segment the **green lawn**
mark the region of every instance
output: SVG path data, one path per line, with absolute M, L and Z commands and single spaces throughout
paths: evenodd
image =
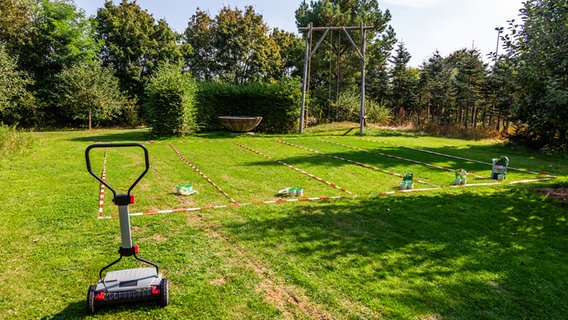
M 170 305 L 164 308 L 144 304 L 100 310 L 92 318 L 103 319 L 458 319 L 564 319 L 568 313 L 568 204 L 553 201 L 535 191 L 540 188 L 568 185 L 566 155 L 549 156 L 489 140 L 478 141 L 432 137 L 410 133 L 373 130 L 363 137 L 352 134 L 358 130 L 341 130 L 281 136 L 237 136 L 219 133 L 149 142 L 145 130 L 116 130 L 28 133 L 36 139 L 28 151 L 0 158 L 0 260 L 3 268 L 0 274 L 0 319 L 62 319 L 86 318 L 86 289 L 97 282 L 99 269 L 117 258 L 120 236 L 118 219 L 98 219 L 99 185 L 85 170 L 84 149 L 94 142 L 140 142 L 148 146 L 152 169 L 134 190 L 137 202 L 129 207 L 132 213 L 185 208 L 189 211 L 132 217 L 133 241 L 141 246 L 141 256 L 157 262 L 170 283 Z M 505 154 L 511 161 L 511 167 L 559 176 L 549 181 L 515 184 L 511 182 L 543 178 L 538 174 L 509 170 L 506 181 L 486 186 L 452 187 L 454 173 L 433 167 L 462 168 L 478 176 L 490 177 L 491 165 L 426 153 L 416 148 L 486 162 Z M 138 150 L 108 150 L 106 179 L 121 192 L 141 172 L 142 156 Z M 285 199 L 276 194 L 284 187 L 304 187 L 306 201 L 260 204 Z M 409 172 L 418 180 L 413 187 L 435 190 L 396 194 L 402 174 Z M 191 183 L 200 193 L 186 197 L 175 195 L 175 185 Z M 102 173 L 104 156 L 101 148 L 91 153 L 94 172 Z M 110 191 L 106 191 L 103 215 L 109 217 L 116 214 Z M 470 176 L 469 184 L 483 184 L 497 181 Z M 122 269 L 138 265 L 129 260 L 119 265 Z M 429 166 L 393 158 L 386 155 L 424 162 Z

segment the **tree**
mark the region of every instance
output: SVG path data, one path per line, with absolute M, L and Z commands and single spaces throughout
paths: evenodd
M 473 50 L 462 49 L 454 52 L 447 58 L 449 65 L 456 71 L 451 73 L 455 75 L 452 82 L 456 109 L 456 122 L 462 125 L 467 129 L 470 123 L 474 128 L 477 126 L 478 112 L 478 108 L 483 107 L 482 91 L 486 75 L 486 67 L 481 59 L 479 51 L 472 49 Z
M 39 0 L 36 13 L 33 19 L 33 27 L 29 43 L 23 45 L 20 57 L 20 65 L 25 70 L 35 79 L 37 84 L 44 88 L 48 88 L 52 78 L 64 68 L 83 61 L 93 61 L 99 48 L 98 43 L 95 41 L 91 21 L 85 18 L 84 12 L 79 10 L 71 0 Z
M 520 12 L 523 22 L 521 26 L 516 26 L 511 22 L 511 36 L 506 37 L 511 59 L 514 64 L 516 77 L 517 95 L 513 118 L 519 123 L 519 129 L 513 139 L 530 145 L 534 147 L 564 151 L 568 150 L 568 42 L 568 5 L 566 1 L 544 0 L 526 0 Z
M 0 41 L 6 44 L 6 48 L 13 57 L 17 59 L 19 69 L 27 74 L 33 80 L 28 87 L 34 95 L 37 106 L 27 111 L 16 112 L 20 118 L 18 122 L 22 125 L 30 126 L 35 125 L 40 121 L 49 125 L 60 125 L 60 120 L 66 117 L 57 106 L 59 102 L 56 96 L 55 80 L 61 71 L 78 63 L 93 63 L 100 46 L 94 38 L 93 20 L 85 18 L 84 12 L 76 7 L 72 0 L 0 0 Z
M 279 48 L 280 55 L 282 60 L 282 68 L 281 77 L 301 76 L 302 72 L 305 45 L 303 40 L 299 37 L 296 34 L 275 28 L 272 32 L 270 36 Z
M 263 21 L 263 17 L 255 12 L 252 6 L 247 6 L 244 11 L 224 6 L 213 20 L 206 12 L 198 10 L 192 17 L 184 34 L 184 40 L 193 48 L 193 52 L 186 56 L 186 64 L 197 79 L 218 79 L 225 80 L 239 84 L 281 77 L 283 66 L 283 62 L 280 55 L 280 48 L 273 38 L 269 37 L 269 29 Z
M 32 95 L 28 92 L 27 88 L 33 81 L 24 73 L 17 70 L 17 61 L 8 54 L 4 44 L 0 43 L 0 123 L 12 125 L 20 125 L 27 126 L 34 125 L 36 120 L 35 107 Z
M 110 120 L 118 116 L 123 110 L 126 103 L 126 99 L 120 90 L 118 79 L 113 74 L 113 69 L 102 67 L 100 62 L 90 63 L 81 62 L 69 67 L 64 68 L 61 73 L 57 76 L 57 94 L 58 106 L 70 121 L 78 121 L 83 124 L 87 123 L 90 131 L 93 123 L 98 124 L 105 122 L 109 123 Z
M 513 68 L 512 65 L 508 59 L 501 59 L 495 62 L 488 75 L 485 84 L 485 96 L 490 105 L 490 109 L 487 110 L 483 116 L 483 122 L 494 128 L 499 132 L 504 127 L 506 128 L 505 122 L 510 117 L 515 99 L 515 93 Z
M 97 36 L 104 44 L 101 51 L 100 56 L 104 66 L 112 66 L 115 70 L 115 75 L 119 78 L 122 90 L 128 93 L 129 97 L 139 101 L 143 101 L 144 86 L 145 82 L 161 64 L 178 63 L 182 58 L 180 49 L 176 42 L 177 37 L 164 20 L 156 22 L 151 14 L 141 8 L 135 1 L 131 2 L 123 0 L 118 5 L 114 5 L 112 1 L 107 0 L 102 8 L 98 10 L 96 18 L 97 24 L 96 32 Z
M 26 116 L 28 125 L 36 125 L 38 121 L 50 125 L 59 125 L 58 121 L 64 117 L 56 107 L 57 101 L 54 97 L 54 80 L 61 70 L 76 63 L 94 61 L 99 47 L 93 36 L 92 21 L 85 18 L 84 12 L 78 9 L 71 0 L 23 0 L 19 1 L 13 0 L 12 13 L 7 15 L 7 21 L 14 20 L 10 16 L 14 14 L 22 14 L 20 18 L 22 22 L 3 30 L 7 46 L 12 55 L 17 56 L 18 68 L 30 76 L 34 82 L 27 88 L 34 94 L 36 106 L 33 110 L 33 115 Z
M 406 67 L 411 58 L 410 54 L 404 46 L 404 42 L 400 42 L 395 52 L 395 54 L 390 61 L 393 66 L 390 73 L 392 87 L 391 100 L 392 108 L 398 116 L 400 120 L 404 120 L 407 112 L 413 110 L 417 99 L 415 92 L 416 74 L 410 69 Z
M 6 45 L 6 49 L 13 55 L 19 55 L 19 47 L 23 45 L 29 41 L 29 37 L 32 31 L 32 21 L 34 8 L 32 1 L 20 0 L 0 0 L 0 43 L 4 43 Z
M 422 109 L 419 114 L 428 113 L 431 123 L 438 126 L 454 126 L 461 129 L 467 129 L 470 125 L 475 128 L 479 121 L 479 114 L 485 115 L 486 103 L 485 95 L 487 72 L 486 66 L 481 59 L 479 51 L 475 50 L 461 49 L 455 51 L 445 58 L 436 51 L 430 59 L 422 66 L 416 89 L 418 104 Z M 420 117 L 417 122 L 421 122 Z
M 213 45 L 214 29 L 214 20 L 205 12 L 197 8 L 196 13 L 191 17 L 187 27 L 183 35 L 184 42 L 191 50 L 184 51 L 184 58 L 185 66 L 193 75 L 195 79 L 206 80 L 212 80 L 214 76 L 212 72 L 214 68 L 216 52 Z
M 451 109 L 453 104 L 451 90 L 451 81 L 452 77 L 451 70 L 447 67 L 445 59 L 436 51 L 422 67 L 422 71 L 420 75 L 420 89 L 423 97 L 427 97 L 421 101 L 426 104 L 428 114 L 432 123 L 445 125 L 450 123 L 451 119 Z

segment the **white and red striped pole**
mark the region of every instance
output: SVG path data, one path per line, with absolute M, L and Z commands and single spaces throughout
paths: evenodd
M 101 182 L 100 189 L 99 204 L 98 211 L 98 215 L 99 219 L 103 217 L 104 196 L 105 192 L 105 185 Z M 101 175 L 101 179 L 105 182 L 106 176 L 107 156 L 107 148 L 105 148 L 104 154 L 103 167 Z

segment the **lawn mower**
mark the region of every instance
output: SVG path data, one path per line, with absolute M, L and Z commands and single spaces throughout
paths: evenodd
M 118 207 L 121 236 L 121 245 L 118 251 L 120 257 L 100 270 L 98 284 L 89 287 L 87 297 L 88 311 L 92 314 L 101 307 L 111 305 L 118 305 L 142 302 L 155 302 L 164 307 L 168 305 L 168 284 L 167 279 L 162 277 L 156 264 L 148 260 L 138 257 L 139 247 L 132 244 L 129 210 L 128 206 L 135 202 L 131 191 L 148 171 L 150 166 L 147 147 L 137 143 L 117 143 L 115 144 L 96 144 L 88 146 L 85 152 L 86 163 L 88 172 L 111 191 L 114 197 L 113 201 Z M 91 170 L 90 151 L 96 148 L 125 148 L 127 147 L 139 147 L 144 151 L 145 169 L 129 188 L 126 194 L 117 194 L 114 188 Z M 108 271 L 103 278 L 105 271 L 116 264 L 124 257 L 132 256 L 142 263 L 152 266 L 145 268 L 124 269 L 116 271 Z

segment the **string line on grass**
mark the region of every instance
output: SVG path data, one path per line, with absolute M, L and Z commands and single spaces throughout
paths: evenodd
M 189 208 L 185 208 L 162 210 L 155 210 L 142 212 L 132 213 L 128 214 L 131 216 L 140 216 L 153 215 L 174 213 L 187 212 L 201 211 L 217 209 L 222 209 L 236 207 L 241 207 L 255 205 L 264 205 L 284 203 L 298 202 L 317 201 L 323 201 L 337 199 L 342 199 L 351 198 L 351 196 L 321 196 L 323 197 L 300 198 L 280 199 L 274 200 L 253 202 L 247 203 L 235 203 L 223 205 L 214 205 L 199 207 Z M 113 218 L 118 218 L 118 214 L 113 216 L 109 216 L 103 217 L 108 219 Z
M 554 178 L 551 177 L 543 177 L 545 178 L 535 179 L 529 179 L 513 181 L 507 183 L 503 183 L 498 181 L 494 182 L 480 183 L 472 184 L 458 185 L 454 185 L 448 187 L 450 188 L 473 187 L 480 186 L 486 186 L 505 185 L 526 184 L 531 183 L 547 181 L 548 181 Z
M 377 154 L 386 157 L 409 162 L 439 169 L 446 171 L 456 172 L 457 170 L 428 163 L 416 160 L 378 152 L 371 152 L 361 148 L 340 143 L 326 140 L 320 139 L 320 141 L 340 146 L 373 154 Z M 481 179 L 487 179 L 480 175 L 475 174 L 467 172 L 467 175 Z
M 99 201 L 98 214 L 99 218 L 102 218 L 103 216 L 104 197 L 105 191 L 105 185 L 101 182 L 100 189 Z M 103 163 L 103 167 L 101 175 L 101 178 L 104 182 L 106 178 L 107 156 L 107 148 L 105 148 L 104 152 Z
M 201 211 L 218 209 L 222 209 L 240 207 L 255 205 L 263 205 L 278 204 L 300 202 L 318 201 L 339 200 L 347 200 L 356 198 L 360 196 L 352 195 L 354 196 L 326 196 L 306 198 L 299 198 L 281 199 L 265 201 L 261 201 L 246 203 L 235 203 L 224 205 L 215 205 L 191 208 L 184 208 L 164 210 L 157 210 L 133 213 L 129 214 L 131 216 L 141 216 L 165 214 Z M 553 178 L 543 178 L 539 179 L 532 179 L 516 181 L 505 183 L 500 182 L 473 184 L 469 184 L 458 186 L 449 186 L 448 188 L 480 187 L 483 186 L 510 185 L 530 183 L 549 180 Z M 446 189 L 444 188 L 437 187 L 435 188 L 427 188 L 386 191 L 375 194 L 370 194 L 366 196 L 369 198 L 375 198 L 405 193 L 411 193 L 433 191 Z M 113 219 L 118 218 L 118 215 L 100 217 L 99 219 Z
M 366 168 L 396 176 L 404 178 L 403 174 L 398 173 L 380 168 L 366 164 L 356 161 L 333 155 L 329 155 L 317 150 L 313 149 L 303 146 L 295 144 L 278 139 L 276 141 L 280 143 L 298 148 L 302 149 L 322 155 L 350 163 Z M 413 181 L 425 184 L 434 185 L 430 183 L 413 177 Z
M 399 147 L 412 150 L 440 156 L 472 162 L 481 164 L 492 165 L 492 163 L 471 159 L 466 158 L 453 155 L 446 154 L 428 150 L 422 149 L 406 146 L 395 144 L 389 144 Z M 556 176 L 549 174 L 532 171 L 526 169 L 522 169 L 513 167 L 508 167 L 509 170 L 517 171 L 546 177 L 549 178 L 556 178 Z M 364 140 L 386 144 L 388 143 L 374 139 L 367 139 L 361 138 Z
M 239 203 L 226 192 L 216 184 L 213 181 L 191 162 L 185 159 L 179 150 L 174 147 L 173 144 L 169 143 L 170 147 L 174 150 L 180 159 L 187 164 L 196 172 L 203 178 L 213 186 L 222 194 L 226 197 L 234 204 L 238 204 Z
M 282 198 L 275 200 L 261 201 L 246 203 L 235 203 L 223 205 L 215 205 L 191 208 L 186 208 L 163 210 L 155 210 L 143 212 L 131 213 L 128 215 L 133 216 L 139 216 L 154 215 L 187 212 L 203 211 L 208 210 L 221 209 L 259 205 L 265 205 L 289 203 L 304 202 L 338 200 L 354 199 L 360 196 L 355 195 L 348 196 L 332 196 L 310 197 L 291 198 L 287 199 Z M 376 194 L 372 194 L 365 196 L 371 198 L 376 197 L 380 197 L 402 193 L 408 193 L 428 191 L 436 190 L 440 190 L 440 188 L 426 188 L 422 189 L 418 189 L 398 190 L 381 192 Z M 106 216 L 105 219 L 118 218 L 118 214 L 113 216 Z
M 312 178 L 323 183 L 340 190 L 348 194 L 352 195 L 353 193 L 349 191 L 344 188 L 337 185 L 322 178 L 318 177 L 303 170 L 286 163 L 280 160 L 271 157 L 267 155 L 242 144 L 238 143 L 233 143 L 240 147 L 257 154 L 262 156 L 272 161 L 276 162 L 294 170 L 295 170 Z

